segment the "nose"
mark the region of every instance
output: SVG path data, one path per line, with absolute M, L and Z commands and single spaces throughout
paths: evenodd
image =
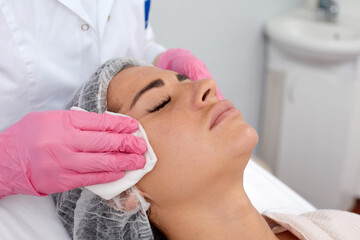
M 210 79 L 204 79 L 193 82 L 194 86 L 193 106 L 196 108 L 201 108 L 205 106 L 209 103 L 212 102 L 217 101 L 217 97 L 216 84 L 214 80 Z

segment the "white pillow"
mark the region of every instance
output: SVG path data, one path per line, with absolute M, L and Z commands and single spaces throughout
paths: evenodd
M 310 211 L 316 210 L 316 208 L 294 191 L 273 175 L 268 172 L 254 161 L 250 160 L 245 170 L 244 175 L 244 188 L 250 199 L 255 208 L 261 213 L 265 211 L 277 212 L 293 214 L 299 214 Z

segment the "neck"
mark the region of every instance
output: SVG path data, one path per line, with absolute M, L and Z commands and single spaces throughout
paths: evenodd
M 156 221 L 169 239 L 173 240 L 182 239 L 180 240 L 193 239 L 240 239 L 248 240 L 257 239 L 277 239 L 262 216 L 257 211 L 252 205 L 243 188 L 242 183 L 223 193 L 215 194 L 213 199 L 201 199 L 201 201 L 194 200 L 192 203 L 179 206 L 173 209 L 163 209 L 163 211 L 158 211 L 156 215 Z

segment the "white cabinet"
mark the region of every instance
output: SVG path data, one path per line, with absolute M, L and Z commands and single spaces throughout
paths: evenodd
M 278 177 L 303 196 L 318 208 L 330 208 L 347 209 L 350 205 L 357 188 L 360 188 L 360 140 L 359 95 L 358 66 L 357 60 L 345 62 L 316 62 L 309 59 L 299 59 L 278 49 L 270 43 L 268 47 L 268 64 L 263 125 L 260 137 L 260 157 L 270 165 Z

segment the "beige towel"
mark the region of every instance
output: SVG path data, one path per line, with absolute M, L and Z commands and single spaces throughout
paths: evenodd
M 295 215 L 271 212 L 263 214 L 270 227 L 275 234 L 283 232 L 287 230 L 302 240 L 360 240 L 360 215 L 344 211 L 334 210 L 316 210 L 299 215 Z

